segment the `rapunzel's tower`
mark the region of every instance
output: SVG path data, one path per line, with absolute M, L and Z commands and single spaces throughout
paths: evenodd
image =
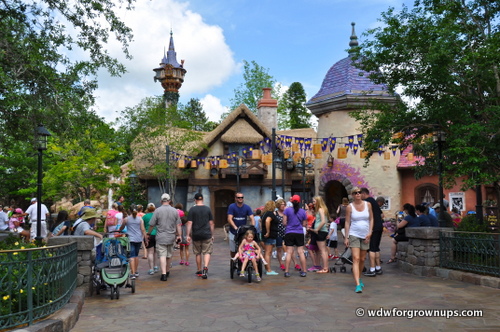
M 186 71 L 183 67 L 184 61 L 182 59 L 180 64 L 177 62 L 172 33 L 170 31 L 170 41 L 168 51 L 164 55 L 163 59 L 161 60 L 160 67 L 153 69 L 155 72 L 154 81 L 160 81 L 162 86 L 164 89 L 164 98 L 166 107 L 177 104 L 179 97 L 179 90 L 183 84 Z

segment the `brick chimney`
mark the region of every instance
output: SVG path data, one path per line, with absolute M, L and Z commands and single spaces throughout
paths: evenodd
M 270 130 L 273 128 L 277 128 L 277 100 L 271 97 L 271 88 L 263 88 L 263 98 L 258 102 L 257 109 L 258 117 L 261 122 Z

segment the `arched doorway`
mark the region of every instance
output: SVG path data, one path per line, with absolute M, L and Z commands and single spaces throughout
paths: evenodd
M 227 222 L 227 212 L 229 204 L 234 203 L 235 190 L 223 189 L 221 190 L 217 190 L 212 193 L 211 201 L 213 202 L 212 211 L 214 211 L 214 221 L 215 227 L 223 227 Z
M 325 202 L 330 213 L 337 211 L 337 207 L 341 204 L 343 197 L 349 197 L 346 189 L 342 183 L 333 179 L 332 181 L 327 182 L 324 186 L 323 190 Z

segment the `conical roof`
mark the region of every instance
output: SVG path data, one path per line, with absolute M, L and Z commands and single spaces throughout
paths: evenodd
M 305 105 L 309 108 L 317 104 L 329 100 L 351 96 L 367 96 L 374 95 L 379 96 L 383 95 L 390 96 L 387 92 L 387 87 L 383 84 L 375 84 L 369 77 L 369 73 L 354 66 L 352 56 L 349 56 L 335 63 L 328 71 L 324 79 L 320 89 Z M 352 33 L 349 44 L 351 48 L 349 54 L 354 48 L 358 46 L 357 37 L 354 30 L 354 23 L 352 23 Z

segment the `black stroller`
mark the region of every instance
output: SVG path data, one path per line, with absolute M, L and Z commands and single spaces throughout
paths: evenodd
M 238 228 L 235 237 L 235 243 L 237 248 L 238 248 L 245 234 L 248 230 L 252 230 L 257 235 L 256 228 L 252 225 L 243 225 Z M 230 259 L 230 276 L 233 280 L 235 271 L 238 273 L 241 269 L 242 265 L 242 261 L 239 259 L 236 260 Z M 252 263 L 248 262 L 246 269 L 247 276 L 248 280 L 248 284 L 252 282 L 252 276 L 254 268 Z M 263 273 L 263 269 L 262 265 L 263 265 L 262 259 L 258 258 L 257 261 L 258 272 L 262 279 Z
M 346 273 L 346 264 L 353 265 L 352 253 L 350 247 L 347 247 L 337 260 L 335 261 L 334 265 L 335 266 L 330 268 L 330 273 L 336 273 L 336 266 L 340 265 L 340 272 L 345 273 Z M 341 230 L 343 236 L 345 237 L 345 229 Z M 366 268 L 364 267 L 362 272 L 366 272 Z M 352 272 L 352 267 L 351 270 Z

